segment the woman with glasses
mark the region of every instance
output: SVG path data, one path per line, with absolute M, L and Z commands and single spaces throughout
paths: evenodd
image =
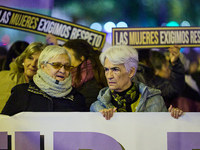
M 41 112 L 60 112 L 81 111 L 87 111 L 85 100 L 84 96 L 78 92 L 71 85 L 72 80 L 70 72 L 73 67 L 71 64 L 71 55 L 67 52 L 65 48 L 59 46 L 53 45 L 48 45 L 42 52 L 39 57 L 38 62 L 38 69 L 37 73 L 29 83 L 15 86 L 12 90 L 12 93 L 1 114 L 11 115 L 10 116 L 20 112 L 26 111 Z

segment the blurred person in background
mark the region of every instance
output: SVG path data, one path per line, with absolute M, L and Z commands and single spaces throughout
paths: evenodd
M 160 85 L 156 84 L 157 87 L 162 87 L 162 80 L 165 81 L 165 80 L 171 82 L 173 86 L 169 87 L 168 86 L 168 91 L 172 90 L 172 92 L 176 90 L 176 86 L 182 89 L 182 92 L 181 90 L 177 90 L 177 94 L 171 95 L 163 97 L 167 105 L 172 105 L 181 109 L 185 112 L 195 112 L 200 111 L 200 103 L 198 102 L 200 97 L 198 90 L 198 88 L 194 80 L 192 80 L 191 75 L 187 73 L 189 68 L 189 62 L 184 56 L 182 53 L 179 53 L 176 63 L 177 67 L 178 67 L 178 64 L 182 64 L 184 68 L 183 72 L 178 68 L 175 69 L 169 69 L 174 66 L 170 66 L 166 64 L 166 62 L 170 62 L 170 53 L 164 55 L 163 53 L 157 51 L 153 51 L 152 54 L 151 60 L 154 67 L 156 71 L 156 78 L 160 78 Z M 185 73 L 184 74 L 184 83 L 182 86 L 181 77 L 181 73 Z M 180 76 L 179 78 L 177 77 Z
M 151 49 L 138 49 L 138 55 L 139 59 L 137 71 L 135 77 L 133 79 L 135 82 L 138 81 L 143 83 L 148 86 L 152 87 L 153 86 L 152 83 L 153 78 L 154 80 L 155 74 L 155 70 L 150 60 L 151 54 Z
M 175 45 L 169 48 L 168 47 L 169 53 L 169 60 L 167 61 L 164 55 L 159 52 L 155 51 L 155 52 L 150 49 L 139 49 L 139 62 L 137 71 L 135 76 L 133 79 L 134 82 L 138 81 L 141 82 L 150 87 L 156 88 L 160 90 L 161 90 L 161 95 L 164 99 L 164 100 L 167 107 L 168 109 L 171 103 L 171 99 L 178 96 L 183 91 L 184 83 L 185 83 L 184 76 L 184 68 L 179 58 L 180 51 L 180 47 Z
M 37 69 L 38 67 L 37 73 L 29 83 L 20 84 L 16 86 L 12 89 L 12 93 L 3 109 L 2 114 L 9 115 L 11 116 L 20 112 L 28 111 L 31 112 L 62 112 L 83 111 L 87 111 L 85 100 L 84 96 L 81 94 L 74 88 L 71 85 L 72 80 L 70 70 L 74 67 L 71 64 L 71 55 L 67 52 L 65 48 L 55 45 L 48 45 L 42 52 L 39 57 L 38 62 Z
M 174 46 L 169 48 L 169 60 L 166 60 L 165 55 L 160 52 L 156 51 L 152 51 L 150 60 L 155 70 L 155 76 L 152 82 L 153 82 L 154 87 L 159 89 L 162 91 L 162 95 L 165 101 L 167 107 L 169 107 L 171 103 L 171 100 L 175 98 L 181 94 L 184 89 L 185 81 L 185 71 L 184 67 L 179 58 L 180 52 L 180 46 L 176 45 Z
M 101 52 L 93 49 L 93 48 L 87 41 L 80 39 L 73 39 L 75 40 L 70 40 L 64 43 L 63 46 L 70 53 L 72 57 L 72 64 L 75 68 L 71 71 L 72 75 L 72 86 L 74 86 L 81 93 L 85 96 L 86 100 L 87 107 L 90 108 L 90 105 L 95 101 L 100 89 L 107 86 L 106 77 L 105 79 L 104 69 L 102 65 L 99 60 L 99 56 Z
M 8 51 L 8 52 L 3 68 L 3 70 L 10 70 L 10 66 L 9 66 L 11 62 L 13 62 L 26 48 L 26 47 L 30 44 L 24 41 L 17 41 L 13 43 Z
M 200 92 L 200 53 L 197 57 L 198 64 L 198 68 L 197 68 L 196 72 L 191 73 L 192 78 L 194 79 L 198 87 L 198 88 Z
M 188 72 L 189 70 L 189 74 L 193 74 L 197 72 L 199 65 L 200 64 L 196 61 L 192 61 L 191 63 L 190 61 L 189 68 Z
M 4 46 L 0 46 L 0 72 L 2 70 L 5 63 L 6 57 L 7 57 L 7 53 L 8 53 L 6 48 Z
M 44 48 L 46 46 L 40 42 L 34 42 L 27 46 L 26 48 L 22 53 L 22 54 L 15 59 L 15 61 L 10 64 L 11 69 L 7 71 L 1 71 L 0 74 L 0 79 L 1 77 L 0 84 L 0 112 L 1 112 L 7 101 L 11 93 L 11 90 L 15 85 L 23 83 L 28 83 L 33 77 L 36 73 L 38 68 L 37 69 L 37 64 L 39 56 L 41 52 Z

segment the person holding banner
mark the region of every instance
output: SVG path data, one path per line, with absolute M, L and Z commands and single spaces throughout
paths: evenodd
M 168 112 L 163 99 L 160 90 L 148 87 L 142 83 L 138 82 L 132 82 L 132 78 L 134 78 L 138 65 L 138 54 L 137 50 L 129 46 L 112 46 L 105 51 L 100 54 L 100 60 L 105 70 L 105 75 L 107 79 L 108 87 L 104 88 L 100 91 L 96 101 L 91 105 L 90 110 L 92 112 L 101 112 L 105 118 L 105 119 L 109 120 L 113 115 L 115 111 L 120 112 Z M 182 115 L 183 111 L 177 108 L 170 106 L 168 110 L 171 113 L 172 117 L 177 118 Z
M 151 61 L 155 69 L 155 75 L 156 75 L 153 80 L 153 84 L 154 86 L 159 88 L 162 92 L 163 97 L 165 101 L 166 106 L 170 106 L 172 104 L 177 107 L 181 108 L 184 112 L 199 112 L 200 110 L 200 105 L 199 100 L 200 96 L 198 87 L 197 87 L 196 83 L 188 73 L 188 76 L 186 70 L 188 70 L 189 66 L 189 62 L 185 61 L 183 53 L 176 56 L 178 60 L 176 60 L 174 66 L 171 62 L 173 62 L 174 61 L 168 60 L 170 58 L 166 57 L 163 53 L 156 51 L 152 51 Z M 184 69 L 181 70 L 181 69 L 183 65 L 181 64 L 184 64 Z M 167 62 L 170 62 L 170 64 L 170 66 L 168 66 Z M 186 73 L 183 72 L 185 71 Z
M 46 37 L 46 43 L 49 45 L 58 45 L 57 39 L 56 36 L 55 36 L 51 34 L 47 34 Z
M 99 60 L 99 56 L 101 52 L 97 50 L 94 50 L 92 46 L 86 41 L 82 39 L 73 39 L 75 40 L 70 40 L 64 43 L 63 46 L 70 53 L 72 57 L 72 64 L 75 68 L 71 70 L 72 76 L 72 86 L 74 86 L 81 93 L 85 96 L 88 109 L 90 108 L 91 104 L 95 101 L 98 94 L 101 89 L 107 86 L 106 77 L 105 79 L 104 69 Z
M 34 42 L 29 45 L 26 48 L 22 53 L 22 54 L 15 59 L 15 61 L 10 64 L 11 69 L 10 70 L 2 71 L 0 73 L 0 79 L 1 77 L 0 84 L 0 112 L 1 112 L 7 101 L 11 93 L 11 89 L 16 85 L 23 83 L 28 83 L 33 77 L 36 73 L 37 69 L 37 64 L 39 56 L 41 52 L 44 48 L 44 44 L 43 44 L 40 42 Z
M 160 90 L 161 90 L 161 95 L 164 99 L 166 107 L 169 108 L 171 104 L 171 99 L 175 98 L 175 97 L 179 96 L 184 89 L 185 81 L 185 72 L 184 67 L 179 58 L 180 54 L 180 46 L 176 45 L 172 46 L 168 49 L 170 56 L 169 54 L 169 59 L 168 61 L 166 60 L 164 55 L 161 54 L 161 56 L 156 54 L 160 54 L 160 52 L 154 51 L 150 49 L 140 49 L 139 52 L 139 63 L 136 75 L 133 80 L 134 82 L 138 81 L 143 83 L 147 85 L 148 86 L 156 88 Z M 154 56 L 155 52 L 157 57 Z
M 29 83 L 17 85 L 12 89 L 12 93 L 5 106 L 1 114 L 11 115 L 10 116 L 24 111 L 41 112 L 61 112 L 82 111 L 87 111 L 85 100 L 85 98 L 83 95 L 76 91 L 76 89 L 71 86 L 71 80 L 72 82 L 70 70 L 74 67 L 71 64 L 71 55 L 67 52 L 65 48 L 55 45 L 48 45 L 42 52 L 39 57 L 38 62 L 38 68 L 37 73 Z

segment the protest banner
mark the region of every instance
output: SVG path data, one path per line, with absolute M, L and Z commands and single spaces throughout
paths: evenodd
M 132 150 L 195 150 L 200 149 L 200 113 L 186 113 L 178 119 L 174 119 L 168 112 L 132 113 L 115 113 L 114 117 L 110 120 L 106 120 L 100 113 L 84 112 L 23 112 L 15 115 L 11 117 L 3 115 L 0 115 L 0 150 L 65 150 Z
M 21 30 L 46 36 L 47 34 L 51 34 L 55 35 L 58 39 L 63 41 L 67 41 L 71 39 L 83 39 L 85 40 L 95 48 L 93 49 L 102 49 L 104 45 L 106 37 L 106 33 L 94 30 L 77 24 L 54 18 L 39 14 L 21 10 L 9 8 L 8 7 L 0 6 L 0 26 L 10 28 Z
M 135 48 L 164 48 L 169 47 L 176 44 L 176 45 L 180 45 L 182 47 L 199 47 L 200 45 L 200 27 L 156 27 L 152 28 L 113 28 L 112 31 L 113 38 L 112 43 L 112 45 L 127 45 L 132 46 Z

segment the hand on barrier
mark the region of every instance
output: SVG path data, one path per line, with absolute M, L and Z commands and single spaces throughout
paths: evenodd
M 184 112 L 180 109 L 172 107 L 172 106 L 171 104 L 168 110 L 170 113 L 171 111 L 171 116 L 175 118 L 176 119 L 178 119 L 183 113 Z
M 116 106 L 115 108 L 105 109 L 100 110 L 99 112 L 102 113 L 103 117 L 105 117 L 106 120 L 109 120 L 113 117 L 114 113 L 117 109 Z

